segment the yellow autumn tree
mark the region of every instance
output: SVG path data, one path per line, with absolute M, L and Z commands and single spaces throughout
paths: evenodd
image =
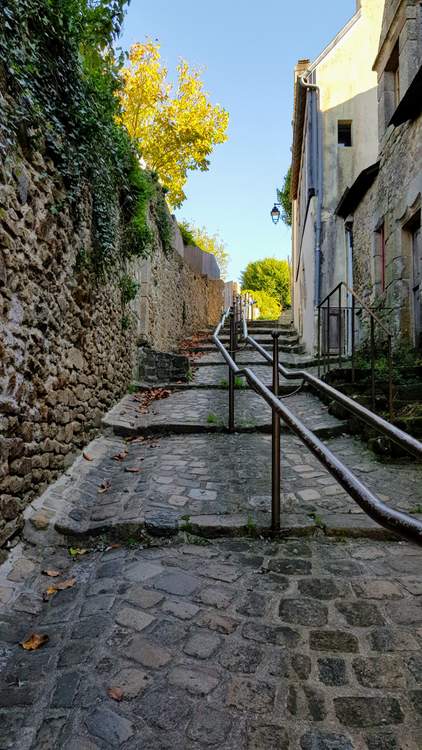
M 137 141 L 142 157 L 149 168 L 157 173 L 161 183 L 168 189 L 168 200 L 172 207 L 179 207 L 185 198 L 184 188 L 189 170 L 209 170 L 209 157 L 215 145 L 227 141 L 228 113 L 219 105 L 213 105 L 204 89 L 200 71 L 189 67 L 188 63 L 182 60 L 177 68 L 178 79 L 175 87 L 167 81 L 168 70 L 161 65 L 160 45 L 151 41 L 135 45 L 130 48 L 128 65 L 122 70 L 123 86 L 121 94 L 122 120 L 131 136 Z

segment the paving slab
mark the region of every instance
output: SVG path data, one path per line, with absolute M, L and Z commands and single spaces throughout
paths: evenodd
M 318 538 L 275 541 L 223 539 L 199 546 L 188 543 L 180 536 L 172 541 L 146 543 L 125 548 L 89 548 L 83 557 L 72 558 L 65 551 L 21 546 L 19 554 L 33 565 L 15 591 L 13 600 L 0 608 L 1 687 L 0 747 L 16 750 L 106 750 L 111 747 L 120 750 L 203 750 L 214 747 L 223 750 L 371 750 L 377 749 L 418 750 L 422 747 L 422 657 L 421 600 L 411 590 L 414 577 L 397 570 L 397 559 L 407 571 L 421 564 L 421 550 L 406 543 Z M 58 566 L 63 577 L 75 579 L 74 589 L 45 597 L 41 611 L 23 617 L 17 603 L 22 594 L 39 597 L 51 581 L 41 571 Z M 91 614 L 87 606 L 106 580 L 103 572 L 114 568 L 112 605 L 100 614 Z M 25 651 L 18 643 L 32 632 L 49 637 L 39 651 Z M 155 567 L 162 571 L 137 584 L 132 581 L 132 570 Z M 134 585 L 139 587 L 139 598 L 134 602 Z

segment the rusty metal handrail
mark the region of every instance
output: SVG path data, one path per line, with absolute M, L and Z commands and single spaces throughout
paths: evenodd
M 369 516 L 379 524 L 400 536 L 417 543 L 422 546 L 422 522 L 406 513 L 392 509 L 371 492 L 332 452 L 302 422 L 249 368 L 240 369 L 219 338 L 219 334 L 227 318 L 229 310 L 223 316 L 213 335 L 213 341 L 224 358 L 230 369 L 234 374 L 243 375 L 251 386 L 267 403 L 271 408 L 273 413 L 277 414 L 299 438 L 365 512 Z M 275 499 L 273 495 L 272 529 L 276 532 L 280 527 L 280 517 L 274 517 Z M 278 462 L 280 459 L 280 450 L 278 450 Z M 273 371 L 278 370 L 273 364 Z M 242 323 L 245 327 L 245 318 Z
M 422 460 L 422 443 L 405 432 L 365 407 L 312 374 L 305 370 L 288 370 L 279 362 L 279 372 L 287 379 L 301 379 L 340 404 L 368 425 L 374 428 L 412 455 Z M 243 319 L 243 336 L 246 342 L 250 344 L 272 365 L 273 359 L 270 353 L 266 350 L 248 334 L 247 323 Z

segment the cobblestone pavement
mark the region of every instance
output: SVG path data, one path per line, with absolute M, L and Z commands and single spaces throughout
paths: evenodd
M 116 433 L 125 435 L 142 434 L 151 429 L 158 431 L 198 431 L 202 428 L 207 430 L 218 429 L 228 424 L 228 392 L 224 391 L 192 389 L 190 390 L 176 391 L 168 398 L 154 402 L 146 414 L 140 412 L 139 403 L 134 396 L 128 395 L 107 414 L 103 421 L 104 426 L 112 426 Z M 326 435 L 344 429 L 344 423 L 328 413 L 328 408 L 310 391 L 303 390 L 287 399 L 285 403 L 294 413 L 301 417 L 306 425 L 313 431 L 320 435 Z M 258 394 L 251 391 L 236 390 L 235 418 L 237 428 L 258 428 L 271 430 L 271 409 Z
M 282 536 L 275 542 L 262 536 L 270 522 L 271 451 L 270 412 L 253 391 L 236 391 L 236 420 L 245 430 L 231 435 L 224 430 L 228 396 L 224 389 L 196 389 L 173 392 L 169 398 L 152 403 L 146 415 L 129 395 L 104 419 L 108 430 L 88 446 L 71 468 L 27 509 L 23 538 L 0 567 L 0 750 L 206 750 L 422 750 L 422 585 L 420 548 L 394 540 L 364 514 L 295 436 L 283 430 L 281 444 L 282 478 Z M 344 424 L 331 415 L 313 394 L 304 390 L 285 401 L 383 501 L 418 515 L 422 509 L 422 467 L 412 462 L 380 462 L 359 440 L 343 433 Z M 222 367 L 202 361 L 195 376 L 204 378 L 203 385 L 212 385 Z M 25 651 L 20 644 L 33 633 L 47 640 L 38 651 Z
M 112 549 L 71 560 L 65 549 L 47 550 L 36 560 L 34 550 L 17 549 L 8 564 L 5 583 L 11 598 L 0 619 L 2 685 L 0 689 L 0 748 L 18 750 L 97 750 L 117 747 L 123 750 L 201 750 L 205 748 L 233 750 L 419 750 L 422 746 L 422 617 L 421 552 L 409 544 L 299 539 L 282 542 L 224 540 L 200 547 L 180 540 L 154 548 Z M 52 580 L 40 571 L 53 568 L 76 584 L 43 600 L 42 595 Z M 50 638 L 39 651 L 25 652 L 17 643 L 32 633 Z

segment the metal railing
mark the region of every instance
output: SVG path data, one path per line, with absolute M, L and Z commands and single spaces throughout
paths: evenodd
M 249 367 L 239 368 L 235 361 L 236 351 L 236 333 L 238 313 L 234 306 L 223 314 L 222 318 L 213 335 L 214 342 L 229 367 L 229 432 L 235 432 L 235 376 L 243 376 L 254 391 L 261 396 L 272 409 L 272 518 L 271 527 L 273 532 L 278 532 L 280 528 L 281 505 L 280 498 L 281 465 L 280 444 L 280 418 L 313 454 L 356 502 L 374 521 L 398 535 L 422 545 L 422 522 L 404 512 L 392 509 L 371 492 L 303 423 L 278 397 L 279 375 L 307 379 L 314 376 L 300 370 L 290 374 L 279 362 L 278 331 L 272 332 L 273 344 L 273 352 L 272 356 L 249 336 L 246 319 L 242 315 L 243 338 L 265 357 L 272 364 L 273 374 L 272 391 L 267 387 Z M 408 446 L 416 456 L 422 457 L 422 444 L 396 428 L 389 425 L 394 432 L 396 440 L 400 438 L 399 433 L 409 439 Z M 221 341 L 219 336 L 228 318 L 230 322 L 230 352 Z M 336 390 L 319 380 L 322 386 L 332 391 Z M 338 394 L 343 400 L 352 401 L 342 394 Z
M 363 343 L 369 342 L 370 373 L 371 381 L 371 401 L 372 411 L 376 406 L 376 357 L 381 345 L 381 340 L 384 336 L 383 343 L 387 353 L 388 371 L 388 398 L 389 418 L 393 419 L 393 371 L 392 334 L 381 320 L 345 282 L 340 282 L 320 303 L 317 307 L 318 315 L 317 327 L 318 331 L 318 376 L 330 372 L 331 365 L 337 363 L 341 369 L 345 358 L 351 361 L 351 380 L 354 385 L 356 377 L 356 350 L 357 334 L 362 328 L 366 319 L 369 328 L 368 336 Z M 357 316 L 361 319 L 357 330 L 356 323 Z

